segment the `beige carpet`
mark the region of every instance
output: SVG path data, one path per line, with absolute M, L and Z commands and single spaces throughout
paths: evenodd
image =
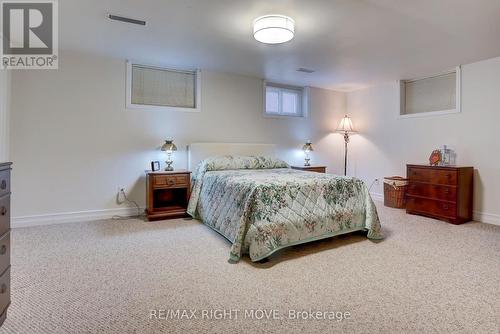
M 227 263 L 229 245 L 224 239 L 196 221 L 174 220 L 147 224 L 137 220 L 95 222 L 17 229 L 12 232 L 12 303 L 1 333 L 235 333 L 341 333 L 498 333 L 500 322 L 500 226 L 472 223 L 456 226 L 378 206 L 386 238 L 383 242 L 375 243 L 358 234 L 340 237 L 292 248 L 275 255 L 265 264 L 254 264 L 246 259 L 235 265 Z M 309 310 L 350 312 L 349 320 L 287 320 L 289 310 Z M 196 309 L 198 320 L 149 320 L 152 309 Z M 222 310 L 240 310 L 238 319 L 212 320 L 201 319 L 201 310 Z M 253 309 L 276 310 L 277 319 L 261 320 L 245 318 L 244 311 Z

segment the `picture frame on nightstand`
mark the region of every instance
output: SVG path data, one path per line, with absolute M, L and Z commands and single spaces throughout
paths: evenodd
M 151 170 L 154 171 L 159 171 L 161 167 L 160 166 L 160 162 L 158 161 L 152 161 L 151 164 Z

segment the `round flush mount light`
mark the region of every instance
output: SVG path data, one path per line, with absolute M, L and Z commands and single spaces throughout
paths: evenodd
M 294 29 L 295 23 L 293 19 L 289 17 L 281 15 L 265 15 L 258 18 L 254 20 L 253 33 L 254 31 L 254 37 L 257 41 L 268 44 L 277 44 L 284 43 L 293 39 L 294 35 Z

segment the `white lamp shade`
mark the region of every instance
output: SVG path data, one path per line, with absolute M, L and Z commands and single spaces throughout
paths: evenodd
M 353 125 L 351 118 L 346 115 L 345 115 L 343 119 L 341 121 L 339 125 L 336 130 L 336 132 L 347 133 L 354 133 L 356 132 Z
M 257 41 L 268 44 L 278 44 L 286 42 L 291 40 L 294 36 L 294 28 L 295 24 L 294 20 L 289 17 L 281 15 L 266 15 L 258 18 L 254 20 L 254 37 Z

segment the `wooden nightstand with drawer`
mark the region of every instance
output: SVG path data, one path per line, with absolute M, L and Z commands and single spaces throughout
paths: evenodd
M 292 169 L 306 171 L 322 173 L 326 173 L 326 166 L 291 166 Z
M 407 176 L 409 180 L 407 195 L 407 213 L 427 216 L 448 222 L 454 224 L 461 224 L 472 220 L 473 192 L 473 167 L 451 167 L 416 165 L 407 165 Z
M 166 219 L 185 216 L 191 188 L 190 183 L 190 176 L 191 172 L 182 170 L 175 171 L 158 171 L 156 172 L 148 171 L 146 181 L 147 185 L 146 189 L 147 193 L 147 207 L 146 212 L 148 220 Z

